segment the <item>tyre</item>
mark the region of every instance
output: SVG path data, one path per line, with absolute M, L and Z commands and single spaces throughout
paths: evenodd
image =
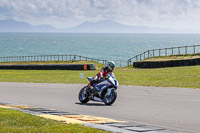
M 112 90 L 110 94 L 111 95 L 105 95 L 104 99 L 104 103 L 107 105 L 110 105 L 114 103 L 117 97 L 117 94 L 116 90 Z
M 84 87 L 80 90 L 79 95 L 78 97 L 80 102 L 83 103 L 87 103 L 89 100 L 88 96 L 89 97 L 87 90 L 86 92 L 87 87 Z

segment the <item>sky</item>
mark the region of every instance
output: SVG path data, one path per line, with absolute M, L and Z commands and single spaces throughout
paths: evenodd
M 33 25 L 49 24 L 57 28 L 65 28 L 75 26 L 86 21 L 96 22 L 103 20 L 112 20 L 123 24 L 135 26 L 160 27 L 159 28 L 185 29 L 191 29 L 200 30 L 200 0 L 0 0 L 0 20 L 9 19 L 14 19 L 14 20 L 27 22 Z

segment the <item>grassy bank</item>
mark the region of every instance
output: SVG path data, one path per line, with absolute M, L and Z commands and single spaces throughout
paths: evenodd
M 133 85 L 152 86 L 173 87 L 177 87 L 196 88 L 200 88 L 200 66 L 187 66 L 185 67 L 174 67 L 170 68 L 148 69 L 133 69 L 132 67 L 122 68 L 116 68 L 115 72 L 114 72 L 118 80 L 121 85 Z M 93 76 L 100 70 L 100 66 L 99 65 L 99 69 L 94 71 L 79 71 L 57 70 L 0 70 L 0 82 L 23 82 L 44 83 L 64 83 L 83 84 L 87 84 L 88 82 L 86 78 L 86 76 Z M 79 77 L 80 73 L 84 73 L 84 79 L 80 79 Z
M 33 61 L 29 62 L 27 61 L 25 62 L 0 62 L 0 65 L 23 65 L 38 64 L 42 65 L 47 64 L 96 64 L 96 69 L 99 69 L 104 66 L 103 64 L 92 61 Z
M 106 131 L 99 130 L 92 128 L 86 127 L 82 125 L 67 125 L 60 122 L 55 121 L 48 119 L 42 118 L 28 114 L 22 112 L 9 109 L 6 109 L 0 108 L 0 132 L 4 133 L 13 133 L 20 132 L 39 133 L 37 132 L 44 133 L 87 133 L 103 133 Z
M 200 58 L 200 53 L 195 53 L 197 54 L 190 54 L 176 55 L 162 56 L 160 56 L 152 57 L 141 61 L 165 61 L 178 60 L 182 60 L 193 59 Z
M 119 81 L 121 84 L 130 85 L 154 86 L 169 87 L 176 87 L 195 88 L 200 88 L 200 82 L 199 84 L 200 78 L 200 66 L 191 66 L 189 67 L 175 67 L 169 68 L 149 69 L 141 69 L 123 70 L 123 69 L 116 72 L 117 77 Z

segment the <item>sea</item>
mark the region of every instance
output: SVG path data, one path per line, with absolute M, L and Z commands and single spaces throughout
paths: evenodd
M 89 57 L 99 59 L 107 60 L 111 60 L 115 61 L 117 66 L 127 66 L 127 60 L 132 57 L 145 51 L 153 49 L 165 48 L 181 46 L 194 45 L 200 45 L 200 34 L 122 34 L 100 33 L 0 33 L 0 57 L 11 56 L 25 56 L 44 55 L 71 54 Z

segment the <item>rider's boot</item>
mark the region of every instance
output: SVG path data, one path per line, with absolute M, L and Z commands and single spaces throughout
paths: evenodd
M 95 88 L 93 85 L 96 81 L 97 82 L 96 80 L 92 79 L 90 83 L 89 82 L 88 86 L 91 90 Z

